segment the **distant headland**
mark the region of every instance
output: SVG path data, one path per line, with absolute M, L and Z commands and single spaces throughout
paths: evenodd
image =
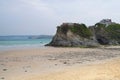
M 51 42 L 48 44 L 47 45 L 47 46 L 51 46 L 66 47 L 78 47 L 82 46 L 87 47 L 96 47 L 102 45 L 120 45 L 120 24 L 115 22 L 111 22 L 113 21 L 110 19 L 104 19 L 92 26 L 86 26 L 85 24 L 73 23 L 63 23 L 62 25 L 58 26 L 57 27 L 57 31 Z

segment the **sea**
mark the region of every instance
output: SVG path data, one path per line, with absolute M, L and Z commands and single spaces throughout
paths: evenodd
M 0 36 L 0 51 L 3 50 L 10 50 L 19 49 L 34 48 L 41 48 L 46 47 L 44 45 L 49 43 L 52 39 L 53 36 L 49 35 L 17 35 L 13 36 Z

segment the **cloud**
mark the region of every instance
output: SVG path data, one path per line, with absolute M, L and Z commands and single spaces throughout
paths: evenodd
M 52 9 L 51 7 L 50 9 L 50 6 L 41 0 L 21 0 L 21 1 L 24 5 L 24 7 L 31 9 L 37 13 L 41 14 L 48 17 L 55 15 L 55 13 Z
M 0 10 L 1 10 L 0 17 L 1 15 L 0 24 L 0 34 L 15 34 L 13 33 L 20 34 L 55 34 L 52 32 L 55 32 L 57 20 L 56 20 L 58 17 L 52 9 L 52 8 L 49 7 L 49 5 L 40 0 L 17 0 L 19 1 L 12 0 L 14 1 L 9 2 L 11 1 L 5 1 L 3 5 L 1 5 L 2 7 Z M 46 32 L 46 27 L 49 30 L 47 31 Z
M 84 23 L 88 25 L 92 25 L 104 18 L 110 18 L 114 20 L 112 21 L 120 22 L 119 16 L 120 16 L 119 12 L 120 13 L 119 9 L 120 5 L 119 6 L 120 0 L 81 0 L 0 0 L 0 34 L 9 34 L 7 33 L 15 34 L 13 33 L 21 34 L 55 34 L 52 32 L 55 32 L 57 24 L 58 25 L 59 25 L 64 22 L 71 22 Z M 21 29 L 25 29 L 23 30 Z M 20 32 L 22 31 L 22 33 Z M 47 29 L 49 30 L 46 30 Z

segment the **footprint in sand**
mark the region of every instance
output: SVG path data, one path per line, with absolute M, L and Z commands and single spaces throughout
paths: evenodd
M 27 70 L 24 71 L 27 72 Z
M 3 80 L 6 78 L 2 77 L 0 79 Z
M 3 71 L 7 71 L 9 69 L 3 69 Z
M 28 72 L 29 69 L 30 71 L 31 66 L 25 66 L 23 67 L 24 71 L 24 72 Z

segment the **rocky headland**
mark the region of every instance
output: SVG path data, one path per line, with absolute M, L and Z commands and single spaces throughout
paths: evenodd
M 62 25 L 58 26 L 57 27 L 57 31 L 51 42 L 48 44 L 46 45 L 49 46 L 66 47 L 97 47 L 101 45 L 120 45 L 120 24 L 118 23 L 112 22 L 112 20 L 110 19 L 104 19 L 94 25 L 93 26 L 89 26 L 89 27 L 84 24 L 74 23 L 63 23 Z

